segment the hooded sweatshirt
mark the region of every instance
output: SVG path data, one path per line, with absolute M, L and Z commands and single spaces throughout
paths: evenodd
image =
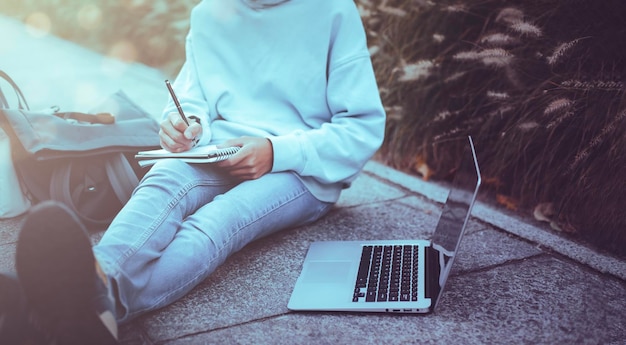
M 385 114 L 380 98 L 367 46 L 365 33 L 358 10 L 352 0 L 204 0 L 192 10 L 190 28 L 186 43 L 186 60 L 173 85 L 185 113 L 199 117 L 204 130 L 199 145 L 218 144 L 228 139 L 243 136 L 265 137 L 271 141 L 274 158 L 272 172 L 292 171 L 296 173 L 314 196 L 323 201 L 336 202 L 341 190 L 349 185 L 380 146 L 384 137 Z M 164 116 L 177 110 L 171 100 L 164 110 Z

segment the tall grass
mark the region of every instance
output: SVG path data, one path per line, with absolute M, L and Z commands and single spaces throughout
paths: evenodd
M 387 136 L 381 157 L 389 164 L 401 169 L 413 171 L 429 178 L 445 179 L 456 167 L 460 146 L 444 153 L 442 143 L 471 134 L 475 137 L 488 190 L 507 207 L 534 211 L 538 219 L 548 219 L 555 229 L 579 235 L 622 254 L 626 254 L 626 188 L 626 109 L 624 87 L 626 72 L 626 50 L 620 42 L 626 35 L 623 19 L 626 15 L 626 7 L 621 1 L 553 0 L 410 1 L 390 0 L 383 3 L 411 13 L 410 19 L 379 14 L 370 34 L 375 45 L 381 47 L 374 56 L 377 69 L 383 73 L 385 104 L 395 106 L 388 121 Z

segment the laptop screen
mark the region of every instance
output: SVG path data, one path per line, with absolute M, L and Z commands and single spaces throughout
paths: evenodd
M 480 173 L 472 138 L 468 137 L 468 143 L 461 160 L 460 167 L 456 173 L 448 196 L 443 208 L 439 221 L 432 238 L 432 247 L 427 251 L 426 258 L 427 271 L 439 277 L 428 277 L 426 291 L 434 299 L 433 308 L 436 306 L 450 271 L 463 234 L 470 216 L 472 207 L 474 202 L 481 182 Z

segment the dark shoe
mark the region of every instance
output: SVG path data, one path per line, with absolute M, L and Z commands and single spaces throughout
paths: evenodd
M 64 204 L 48 201 L 34 206 L 28 214 L 19 236 L 16 254 L 16 269 L 24 292 L 32 310 L 36 314 L 44 329 L 53 333 L 60 344 L 117 344 L 116 338 L 103 323 L 99 315 L 107 309 L 112 311 L 112 304 L 104 284 L 96 272 L 96 265 L 88 233 L 77 217 Z
M 17 277 L 12 274 L 0 274 L 0 344 L 27 344 L 38 345 L 53 344 L 52 339 L 41 331 L 33 318 L 22 290 Z

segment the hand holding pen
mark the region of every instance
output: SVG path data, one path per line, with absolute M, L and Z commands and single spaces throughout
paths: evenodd
M 177 113 L 175 112 L 169 113 L 167 117 L 160 124 L 161 128 L 159 134 L 162 148 L 172 152 L 182 152 L 188 150 L 197 144 L 198 140 L 195 138 L 200 138 L 202 133 L 202 128 L 197 121 L 189 121 L 192 117 L 187 117 L 182 109 L 181 105 L 169 81 L 167 79 L 165 82 L 173 101 L 177 109 Z

